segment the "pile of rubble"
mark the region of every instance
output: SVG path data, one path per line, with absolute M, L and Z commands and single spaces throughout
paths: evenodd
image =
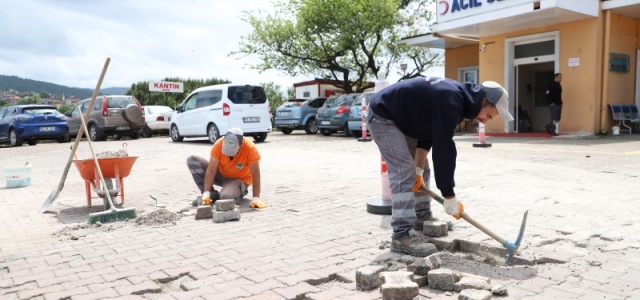
M 448 253 L 441 252 L 422 258 L 418 258 L 404 268 L 400 269 L 397 264 L 381 265 L 371 265 L 363 267 L 356 271 L 356 288 L 361 291 L 371 290 L 379 287 L 384 299 L 408 300 L 418 296 L 420 287 L 427 286 L 432 289 L 450 292 L 460 292 L 458 300 L 484 300 L 491 299 L 493 295 L 506 296 L 508 293 L 507 288 L 500 284 L 492 285 L 490 278 L 479 276 L 473 274 L 441 268 L 443 255 L 453 255 Z

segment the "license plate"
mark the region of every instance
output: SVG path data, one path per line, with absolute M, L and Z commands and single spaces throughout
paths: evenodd
M 127 125 L 123 125 L 121 126 L 116 126 L 116 130 L 129 130 L 130 128 L 131 127 Z
M 49 132 L 57 130 L 55 126 L 49 126 L 47 127 L 40 127 L 39 131 L 40 130 L 42 132 Z
M 321 121 L 321 123 L 319 124 L 324 125 L 329 125 L 330 123 L 330 121 Z
M 243 117 L 243 122 L 246 123 L 256 123 L 260 122 L 260 118 L 258 117 L 245 117 L 244 119 Z
M 286 111 L 282 111 L 284 112 L 280 112 L 281 117 L 282 116 L 286 116 L 290 115 L 290 112 Z

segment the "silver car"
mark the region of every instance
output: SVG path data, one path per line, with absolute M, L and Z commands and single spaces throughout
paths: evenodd
M 89 138 L 93 141 L 103 141 L 113 134 L 115 137 L 128 136 L 133 139 L 139 138 L 141 130 L 145 125 L 144 113 L 142 107 L 139 103 L 133 96 L 125 95 L 98 96 L 93 107 L 89 109 L 90 99 L 85 99 L 80 102 L 67 114 L 69 127 L 69 132 L 70 136 L 76 136 L 81 129 L 81 124 L 80 113 L 85 114 L 87 110 L 91 109 L 90 117 L 86 120 Z

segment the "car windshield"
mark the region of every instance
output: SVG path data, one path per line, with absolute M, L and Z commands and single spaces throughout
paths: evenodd
M 341 95 L 339 96 L 333 96 L 326 100 L 325 104 L 323 105 L 326 107 L 331 107 L 343 105 L 346 101 L 347 100 L 345 95 Z
M 46 107 L 25 107 L 27 108 L 23 108 L 22 113 L 31 115 L 56 114 L 59 112 L 54 108 Z
M 160 113 L 173 111 L 174 110 L 169 107 L 165 106 L 157 106 L 153 107 L 148 107 L 149 112 L 152 114 L 156 114 Z
M 124 97 L 108 97 L 107 106 L 109 108 L 124 108 L 128 105 L 131 104 L 136 104 L 135 100 L 131 96 L 128 96 Z
M 357 106 L 361 106 L 362 104 L 363 98 L 365 102 L 365 105 L 368 105 L 370 98 L 373 94 L 372 93 L 368 93 L 366 94 L 362 94 L 358 96 L 355 100 L 352 105 Z
M 259 86 L 253 86 L 247 85 L 245 86 L 232 86 L 228 88 L 228 96 L 231 101 L 236 104 L 259 104 L 267 102 L 267 97 L 263 87 Z
M 295 107 L 299 106 L 303 103 L 307 101 L 306 99 L 289 99 L 288 102 L 284 103 L 283 106 L 284 107 Z

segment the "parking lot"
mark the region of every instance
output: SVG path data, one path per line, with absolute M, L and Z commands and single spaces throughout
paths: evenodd
M 299 130 L 287 135 L 275 131 L 257 145 L 262 157 L 262 198 L 269 206 L 264 210 L 253 210 L 243 203 L 241 221 L 215 224 L 210 219 L 195 220 L 190 204 L 199 193 L 184 162 L 189 155 L 208 156 L 210 145 L 206 139 L 189 139 L 177 144 L 165 135 L 146 139 L 96 142 L 96 152 L 120 150 L 125 142 L 129 155 L 138 157 L 130 175 L 124 179 L 125 207 L 136 207 L 138 216 L 143 217 L 159 209 L 150 194 L 170 212 L 183 211 L 177 221 L 160 224 L 144 224 L 129 220 L 85 228 L 89 213 L 101 210 L 101 199 L 94 198 L 94 208 L 87 208 L 84 182 L 73 165 L 61 194 L 46 214 L 37 213 L 45 198 L 56 188 L 69 154 L 71 144 L 46 143 L 30 146 L 0 148 L 0 166 L 12 166 L 29 162 L 32 166 L 32 185 L 10 189 L 0 184 L 0 299 L 105 299 L 109 298 L 138 299 L 383 299 L 378 290 L 363 292 L 355 289 L 355 282 L 344 282 L 355 276 L 355 271 L 389 252 L 384 246 L 391 236 L 390 217 L 366 213 L 367 198 L 381 195 L 379 154 L 374 143 L 362 143 L 338 133 L 332 136 L 308 135 Z M 529 218 L 519 256 L 535 264 L 513 267 L 531 269 L 534 275 L 524 278 L 484 275 L 507 286 L 510 295 L 502 299 L 640 299 L 640 230 L 635 213 L 639 206 L 638 187 L 640 172 L 640 135 L 574 138 L 487 138 L 493 147 L 484 149 L 471 147 L 478 138 L 472 135 L 456 136 L 458 155 L 456 176 L 457 192 L 469 214 L 506 238 L 515 238 L 524 212 L 529 210 Z M 454 228 L 444 240 L 463 240 L 500 248 L 496 242 L 464 221 L 454 221 Z M 456 295 L 421 287 L 419 299 L 455 299 Z M 83 140 L 78 151 L 78 159 L 91 158 L 88 144 Z M 433 202 L 435 216 L 447 220 L 451 219 Z

